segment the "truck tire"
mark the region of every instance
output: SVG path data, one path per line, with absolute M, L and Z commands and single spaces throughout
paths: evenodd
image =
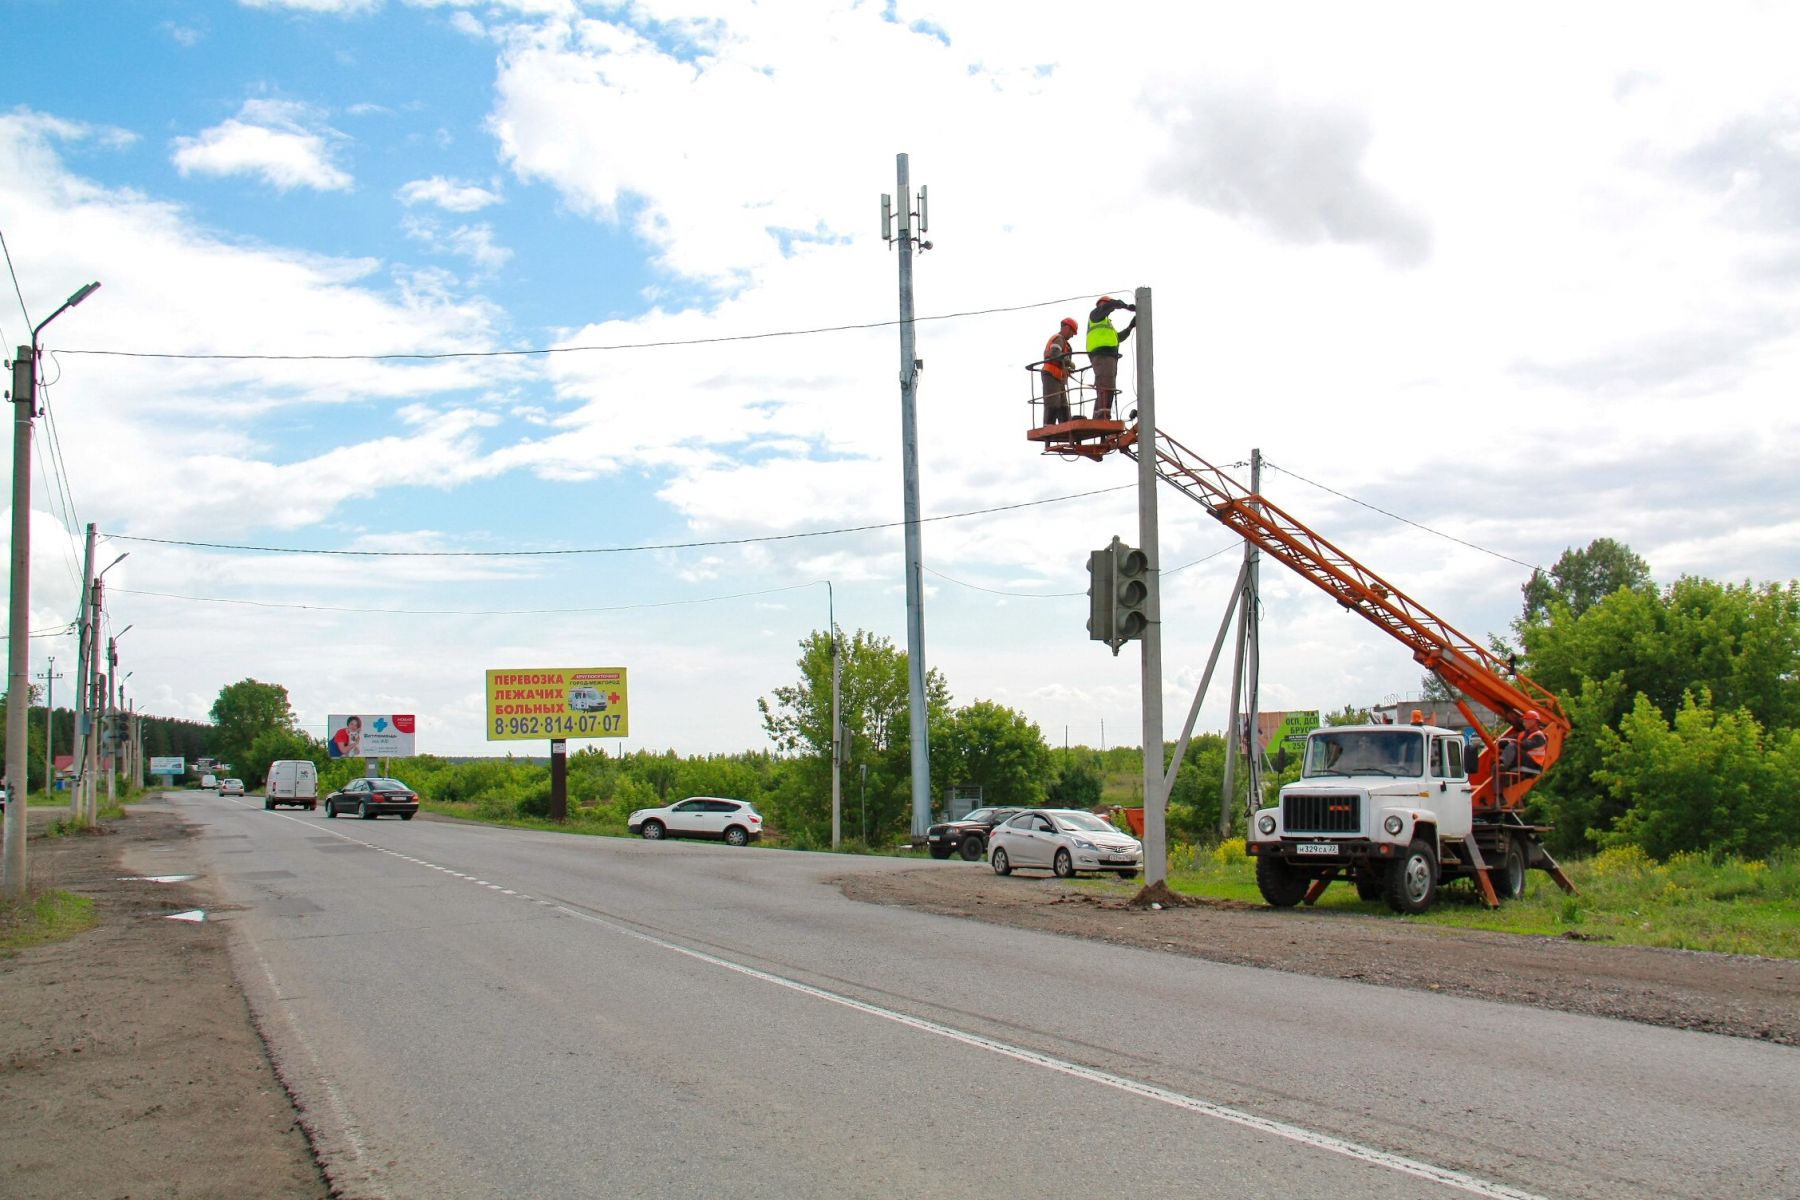
M 1523 838 L 1515 837 L 1510 840 L 1499 867 L 1492 872 L 1492 881 L 1496 894 L 1503 900 L 1514 900 L 1522 898 L 1525 892 L 1529 854 Z
M 1293 908 L 1303 900 L 1312 880 L 1301 871 L 1274 855 L 1262 855 L 1257 858 L 1256 877 L 1258 888 L 1266 902 L 1276 908 Z
M 1436 854 L 1426 840 L 1415 838 L 1401 858 L 1391 864 L 1386 880 L 1386 898 L 1390 908 L 1397 913 L 1417 915 L 1426 911 L 1434 904 L 1437 889 L 1438 863 Z

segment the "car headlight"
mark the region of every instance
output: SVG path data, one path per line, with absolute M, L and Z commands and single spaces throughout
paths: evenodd
M 1404 821 L 1398 814 L 1391 814 L 1383 821 L 1383 827 L 1390 836 L 1398 836 L 1404 827 Z
M 1277 822 L 1273 815 L 1265 813 L 1259 817 L 1257 824 L 1258 830 L 1265 836 L 1272 835 L 1275 831 Z
M 1071 839 L 1074 846 L 1080 849 L 1092 852 L 1098 850 L 1095 844 L 1083 838 L 1076 837 Z

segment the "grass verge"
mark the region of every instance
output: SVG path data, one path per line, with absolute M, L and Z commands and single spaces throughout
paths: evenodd
M 0 900 L 0 956 L 9 957 L 26 947 L 65 939 L 98 925 L 93 899 L 60 890 L 47 890 L 20 901 Z

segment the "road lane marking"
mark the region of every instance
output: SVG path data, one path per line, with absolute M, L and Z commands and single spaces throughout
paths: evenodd
M 1182 1110 L 1492 1200 L 1547 1200 L 1538 1194 L 1402 1155 L 1164 1088 L 885 1007 L 701 951 L 567 905 L 537 900 L 521 892 L 515 896 L 574 918 L 715 967 L 954 1042 Z M 432 869 L 449 870 L 331 829 L 332 835 Z M 450 870 L 452 877 L 466 879 L 488 890 L 500 886 Z M 291 814 L 278 814 L 297 821 Z

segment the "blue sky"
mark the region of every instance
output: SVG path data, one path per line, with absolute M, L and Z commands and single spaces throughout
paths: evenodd
M 1800 95 L 1789 60 L 1797 19 L 1772 6 L 1528 6 L 1136 4 L 1096 22 L 1092 7 L 923 4 L 369 0 L 82 4 L 33 1 L 9 6 L 21 46 L 0 89 L 0 221 L 20 291 L 0 306 L 8 347 L 90 278 L 104 288 L 44 332 L 54 435 L 40 422 L 31 626 L 51 631 L 74 616 L 83 524 L 132 556 L 106 577 L 127 689 L 150 712 L 202 718 L 221 686 L 247 676 L 284 683 L 315 733 L 330 712 L 417 712 L 421 750 L 480 754 L 483 671 L 537 665 L 624 665 L 632 670 L 632 747 L 724 752 L 765 746 L 755 701 L 794 679 L 799 641 L 824 625 L 829 578 L 840 625 L 905 642 L 893 256 L 876 235 L 900 151 L 930 192 L 933 248 L 919 263 L 920 404 L 926 610 L 926 657 L 962 703 L 989 698 L 1024 711 L 1053 742 L 1136 742 L 1137 663 L 1085 640 L 1085 552 L 1135 530 L 1136 508 L 1130 485 L 1131 465 L 1044 460 L 1026 444 L 1026 372 L 1060 317 L 1141 285 L 1156 294 L 1159 424 L 1216 463 L 1266 454 L 1270 496 L 1470 634 L 1505 630 L 1527 570 L 1600 536 L 1627 541 L 1659 578 L 1791 579 L 1800 554 L 1794 399 L 1800 358 Z M 1338 708 L 1412 693 L 1421 671 L 1402 651 L 1294 580 L 1265 571 L 1264 706 Z M 1164 490 L 1166 709 L 1184 713 L 1237 567 L 1229 534 Z M 133 538 L 319 550 L 610 550 L 540 559 L 347 558 L 182 546 Z M 72 637 L 35 638 L 33 672 L 73 670 Z M 377 356 L 559 349 L 559 353 L 426 360 Z M 1202 729 L 1224 724 L 1223 688 L 1202 712 Z

